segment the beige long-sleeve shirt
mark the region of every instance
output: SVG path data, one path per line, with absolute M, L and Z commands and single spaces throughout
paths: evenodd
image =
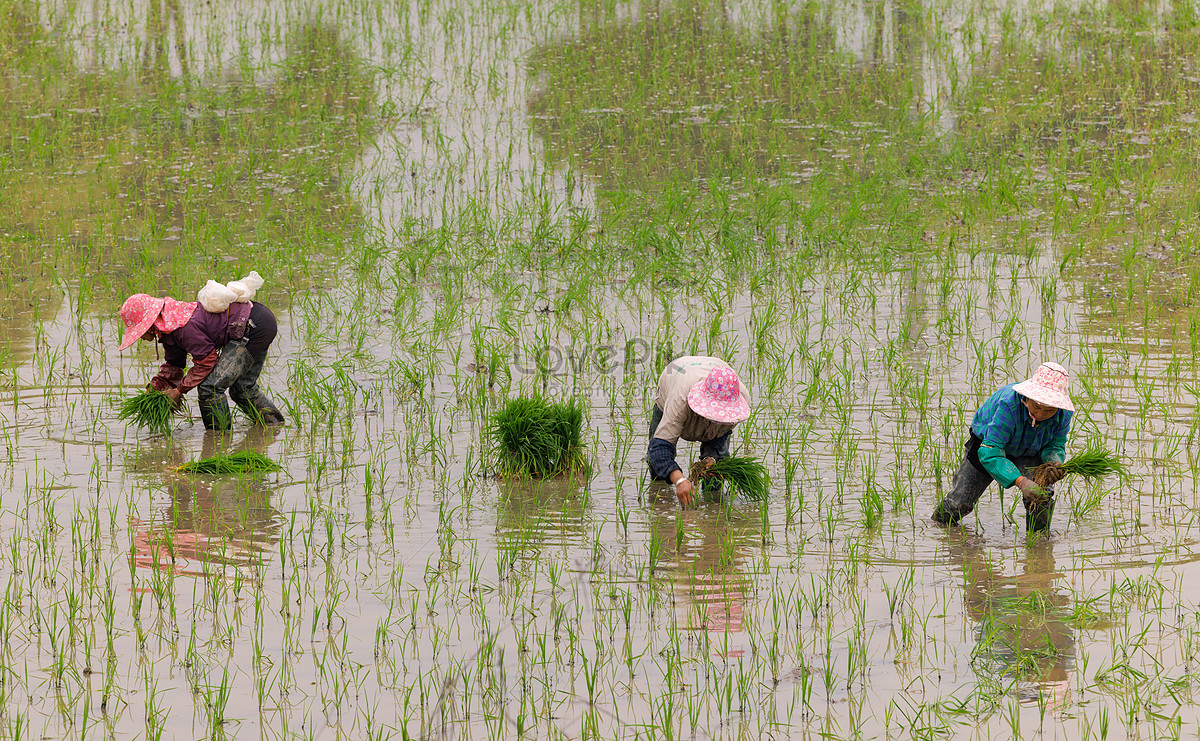
M 687 401 L 688 394 L 695 385 L 705 379 L 710 371 L 716 368 L 729 368 L 728 363 L 715 357 L 701 356 L 686 356 L 675 359 L 667 365 L 660 377 L 657 390 L 656 404 L 664 413 L 653 437 L 675 445 L 679 439 L 705 442 L 718 438 L 736 425 L 724 424 L 706 419 L 692 410 Z M 748 401 L 744 387 L 740 395 Z

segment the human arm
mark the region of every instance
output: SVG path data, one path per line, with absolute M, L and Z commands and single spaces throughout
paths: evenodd
M 694 487 L 675 460 L 676 450 L 676 444 L 656 437 L 651 439 L 647 456 L 648 465 L 652 474 L 655 478 L 669 481 L 676 486 L 676 493 L 682 506 L 686 508 L 690 506 Z
M 219 349 L 214 349 L 201 359 L 196 359 L 193 355 L 193 363 L 191 368 L 183 378 L 178 387 L 180 394 L 186 393 L 204 381 L 214 368 L 219 357 Z
M 1043 462 L 1060 464 L 1066 461 L 1065 451 L 1073 415 L 1071 411 L 1061 410 L 1057 413 L 1063 418 L 1057 421 L 1058 428 L 1051 440 L 1041 449 L 1040 454 Z
M 1019 478 L 1023 478 L 1019 470 L 1013 462 L 1008 458 L 1003 446 L 996 447 L 985 442 L 980 445 L 978 452 L 980 463 L 988 474 L 1003 487 L 1007 488 L 1016 485 Z
M 184 368 L 165 361 L 160 367 L 158 374 L 150 380 L 148 387 L 163 392 L 177 387 L 184 376 Z

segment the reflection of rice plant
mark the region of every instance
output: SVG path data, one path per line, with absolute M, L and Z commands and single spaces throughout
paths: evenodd
M 261 454 L 245 451 L 218 455 L 189 462 L 178 467 L 178 471 L 191 473 L 214 474 L 225 474 L 255 472 L 267 472 L 280 470 L 280 465 Z
M 176 411 L 173 407 L 171 400 L 163 393 L 156 390 L 149 389 L 121 400 L 118 405 L 118 416 L 120 420 L 131 421 L 137 425 L 165 435 L 171 435 L 171 420 Z
M 487 433 L 492 440 L 492 456 L 499 474 L 509 476 L 542 478 L 584 470 L 586 465 L 582 442 L 583 408 L 579 401 L 552 403 L 537 397 L 511 399 L 490 418 Z

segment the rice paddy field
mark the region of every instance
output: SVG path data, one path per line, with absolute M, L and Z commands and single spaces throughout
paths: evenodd
M 514 739 L 1193 738 L 1200 734 L 1200 364 L 1200 6 L 1175 0 L 1047 3 L 999 0 L 501 0 L 283 0 L 0 0 L 0 738 Z M 120 401 L 141 390 L 160 362 L 150 342 L 119 353 L 121 301 L 138 291 L 190 300 L 207 279 L 234 280 L 252 269 L 267 279 L 259 295 L 281 322 L 262 380 L 288 424 L 205 433 L 192 396 L 166 436 L 119 420 Z M 1071 368 L 1077 416 L 1068 453 L 1102 445 L 1129 467 L 1128 479 L 1063 480 L 1050 533 L 1029 538 L 1017 497 L 993 487 L 959 528 L 929 521 L 959 462 L 973 410 L 999 386 L 1026 378 L 1045 359 Z M 667 360 L 682 354 L 716 354 L 736 367 L 749 391 L 753 416 L 734 431 L 733 451 L 767 464 L 771 497 L 679 508 L 670 488 L 650 482 L 644 459 L 655 383 Z M 543 480 L 497 477 L 486 429 L 507 399 L 532 395 L 581 406 L 586 472 Z M 184 473 L 182 464 L 230 452 L 265 456 L 282 468 L 234 475 Z

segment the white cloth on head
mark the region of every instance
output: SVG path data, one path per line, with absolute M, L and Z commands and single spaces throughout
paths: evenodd
M 197 300 L 205 310 L 211 313 L 224 313 L 232 303 L 245 303 L 251 301 L 264 282 L 263 278 L 255 271 L 251 271 L 248 275 L 240 280 L 223 285 L 210 279 L 197 295 Z

